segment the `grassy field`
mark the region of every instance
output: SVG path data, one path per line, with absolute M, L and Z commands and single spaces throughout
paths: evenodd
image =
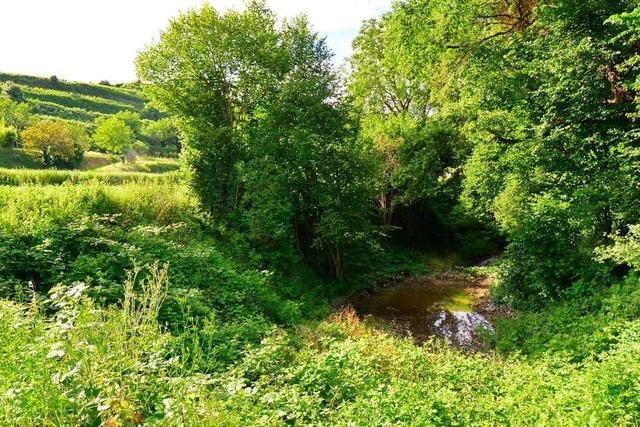
M 113 172 L 115 173 L 128 172 L 160 173 L 173 172 L 178 170 L 180 166 L 177 160 L 166 158 L 143 157 L 132 163 L 115 162 L 99 168 L 98 171 L 107 173 L 108 172 Z
M 110 173 L 119 174 L 130 172 L 140 172 L 152 174 L 159 174 L 169 172 L 177 172 L 180 167 L 177 159 L 169 158 L 143 156 L 132 162 L 123 162 L 116 156 L 88 150 L 84 155 L 78 171 L 94 171 L 106 175 Z M 47 174 L 43 171 L 34 173 L 46 167 L 31 153 L 24 149 L 6 148 L 0 148 L 0 169 L 4 169 L 1 173 L 4 177 L 13 176 L 43 176 Z M 49 171 L 53 175 L 79 175 L 70 171 Z

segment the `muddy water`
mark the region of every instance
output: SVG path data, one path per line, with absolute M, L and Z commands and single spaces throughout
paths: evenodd
M 440 336 L 454 346 L 463 347 L 474 347 L 479 341 L 477 328 L 492 329 L 491 324 L 482 314 L 477 312 L 479 304 L 486 296 L 489 287 L 486 281 L 456 277 L 448 279 L 412 279 L 388 284 L 375 292 L 355 298 L 351 303 L 359 314 L 370 316 L 382 322 L 390 324 L 398 331 L 411 334 L 420 343 L 433 336 Z

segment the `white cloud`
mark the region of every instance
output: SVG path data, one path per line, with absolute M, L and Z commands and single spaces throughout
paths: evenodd
M 169 19 L 177 13 L 204 4 L 203 0 L 0 0 L 0 14 L 2 21 L 0 28 L 0 71 L 48 76 L 54 74 L 66 79 L 92 81 L 107 79 L 113 81 L 129 81 L 135 78 L 133 62 L 137 52 L 152 41 L 167 24 Z M 349 55 L 351 40 L 356 35 L 362 20 L 377 16 L 390 7 L 391 0 L 271 0 L 270 5 L 280 17 L 289 17 L 305 12 L 317 31 L 327 36 L 327 41 L 334 51 L 338 61 Z M 218 8 L 241 7 L 243 0 L 212 0 L 212 4 Z

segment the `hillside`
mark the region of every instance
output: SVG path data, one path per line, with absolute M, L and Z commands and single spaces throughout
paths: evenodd
M 116 85 L 70 82 L 52 77 L 48 78 L 0 73 L 0 84 L 7 82 L 12 82 L 20 89 L 25 100 L 30 106 L 33 114 L 43 117 L 51 117 L 68 121 L 79 122 L 90 128 L 94 127 L 94 122 L 96 118 L 115 114 L 122 111 L 137 111 L 143 119 L 153 120 L 160 117 L 158 112 L 145 106 L 147 102 L 134 84 Z

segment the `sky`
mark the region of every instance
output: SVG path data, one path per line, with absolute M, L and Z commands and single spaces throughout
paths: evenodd
M 0 13 L 2 20 L 0 27 L 0 72 L 17 73 L 47 77 L 53 75 L 66 80 L 125 82 L 135 80 L 134 59 L 138 51 L 151 44 L 168 24 L 169 19 L 180 12 L 204 4 L 206 0 L 0 0 Z M 391 0 L 271 0 L 269 4 L 279 17 L 290 17 L 303 13 L 307 14 L 316 31 L 327 37 L 327 42 L 336 55 L 336 62 L 341 63 L 351 52 L 351 43 L 358 31 L 362 20 L 377 17 L 390 8 Z M 243 7 L 244 0 L 209 0 L 209 3 L 221 10 Z

